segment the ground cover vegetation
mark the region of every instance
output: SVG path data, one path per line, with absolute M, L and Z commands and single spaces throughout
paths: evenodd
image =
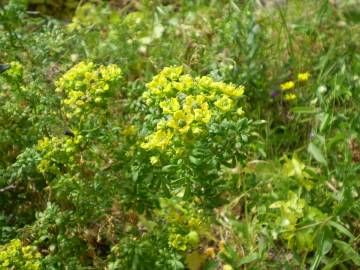
M 270 269 L 360 269 L 360 225 L 360 9 L 355 1 L 327 1 L 295 0 L 283 5 L 262 6 L 259 1 L 214 0 L 174 1 L 147 0 L 131 1 L 39 1 L 12 0 L 3 2 L 0 12 L 0 269 L 106 269 L 110 270 L 185 269 L 193 270 Z

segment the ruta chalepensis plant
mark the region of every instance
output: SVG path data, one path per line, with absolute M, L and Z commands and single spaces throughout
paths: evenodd
M 194 77 L 183 73 L 183 67 L 166 67 L 147 84 L 147 89 L 142 96 L 146 105 L 145 110 L 144 124 L 140 132 L 142 139 L 139 143 L 142 150 L 143 148 L 142 158 L 147 160 L 152 174 L 156 176 L 166 195 L 173 194 L 187 199 L 192 198 L 210 205 L 215 205 L 221 202 L 220 195 L 227 183 L 221 176 L 223 167 L 235 167 L 238 162 L 243 160 L 245 147 L 248 142 L 248 137 L 251 121 L 245 117 L 242 107 L 243 101 L 244 87 L 217 81 L 208 76 Z

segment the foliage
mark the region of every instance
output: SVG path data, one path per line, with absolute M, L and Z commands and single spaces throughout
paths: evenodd
M 0 7 L 0 155 L 0 269 L 214 269 L 357 269 L 360 265 L 359 245 L 360 141 L 360 99 L 359 8 L 354 1 L 344 1 L 336 5 L 328 1 L 290 1 L 286 4 L 261 6 L 262 1 L 172 1 L 152 0 L 130 1 L 10 1 Z M 65 13 L 73 17 L 61 19 Z

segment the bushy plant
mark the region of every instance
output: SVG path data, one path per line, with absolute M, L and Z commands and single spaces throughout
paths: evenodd
M 358 7 L 349 0 L 334 6 L 330 1 L 291 1 L 276 6 L 262 1 L 111 1 L 57 1 L 10 1 L 0 7 L 0 268 L 9 269 L 225 269 L 356 269 L 360 266 L 359 243 L 359 198 L 360 125 L 358 109 L 360 103 Z M 45 14 L 76 8 L 73 17 L 63 20 Z

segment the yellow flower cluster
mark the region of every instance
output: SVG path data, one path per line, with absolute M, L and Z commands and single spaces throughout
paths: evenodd
M 185 251 L 190 248 L 193 248 L 198 246 L 200 238 L 200 233 L 205 231 L 207 228 L 207 223 L 202 211 L 197 210 L 193 209 L 191 205 L 184 203 L 172 201 L 168 199 L 162 199 L 160 202 L 161 206 L 161 210 L 156 213 L 161 216 L 169 226 L 169 232 L 170 232 L 168 240 L 169 241 L 169 245 L 178 250 Z
M 121 79 L 122 75 L 122 71 L 117 65 L 113 64 L 106 66 L 100 66 L 98 69 L 95 64 L 91 62 L 80 62 L 68 71 L 55 83 L 56 87 L 56 91 L 64 93 L 67 97 L 63 100 L 63 104 L 67 110 L 67 117 L 71 118 L 72 116 L 82 114 L 87 106 L 104 103 L 104 97 L 105 97 L 112 93 L 115 83 Z
M 40 261 L 41 255 L 34 246 L 22 246 L 20 239 L 13 239 L 8 243 L 4 245 L 0 245 L 0 269 L 17 269 L 32 270 L 36 270 L 40 269 Z
M 77 149 L 77 145 L 80 144 L 83 139 L 82 135 L 78 135 L 76 131 L 74 131 L 75 136 L 74 138 L 60 137 L 53 137 L 51 138 L 45 137 L 41 140 L 39 140 L 37 145 L 36 150 L 42 154 L 42 158 L 37 167 L 38 171 L 43 174 L 50 172 L 55 173 L 60 169 L 57 166 L 56 161 L 66 163 L 64 162 L 72 161 L 74 153 L 76 153 Z
M 289 91 L 294 89 L 295 87 L 295 82 L 293 81 L 288 81 L 279 85 L 282 91 Z M 310 73 L 308 72 L 303 72 L 305 73 L 300 73 L 297 75 L 297 79 L 299 82 L 303 82 L 307 81 L 310 77 Z M 290 101 L 295 100 L 297 97 L 298 96 L 294 93 L 288 93 L 284 95 L 285 100 Z
M 16 61 L 14 61 L 10 63 L 10 67 L 11 67 L 7 72 L 8 75 L 12 77 L 12 78 L 17 80 L 18 79 L 22 78 L 23 74 L 23 68 L 22 64 Z
M 198 77 L 194 78 L 189 75 L 183 74 L 183 67 L 179 67 L 166 67 L 147 84 L 148 91 L 144 92 L 143 97 L 147 105 L 161 108 L 163 118 L 158 123 L 155 131 L 145 138 L 145 142 L 141 143 L 141 147 L 148 150 L 156 148 L 163 150 L 172 142 L 173 138 L 189 134 L 196 135 L 203 133 L 207 124 L 216 116 L 225 117 L 226 113 L 232 111 L 235 107 L 236 100 L 244 94 L 244 87 L 215 81 L 211 78 L 207 76 Z M 241 108 L 235 108 L 237 109 L 242 112 Z
M 157 148 L 155 147 L 162 149 L 160 150 L 165 150 L 166 148 L 170 143 L 173 136 L 172 132 L 169 130 L 163 131 L 165 130 L 157 130 L 155 133 L 151 134 L 146 138 L 148 142 L 144 142 L 140 145 L 145 149 L 150 149 Z

